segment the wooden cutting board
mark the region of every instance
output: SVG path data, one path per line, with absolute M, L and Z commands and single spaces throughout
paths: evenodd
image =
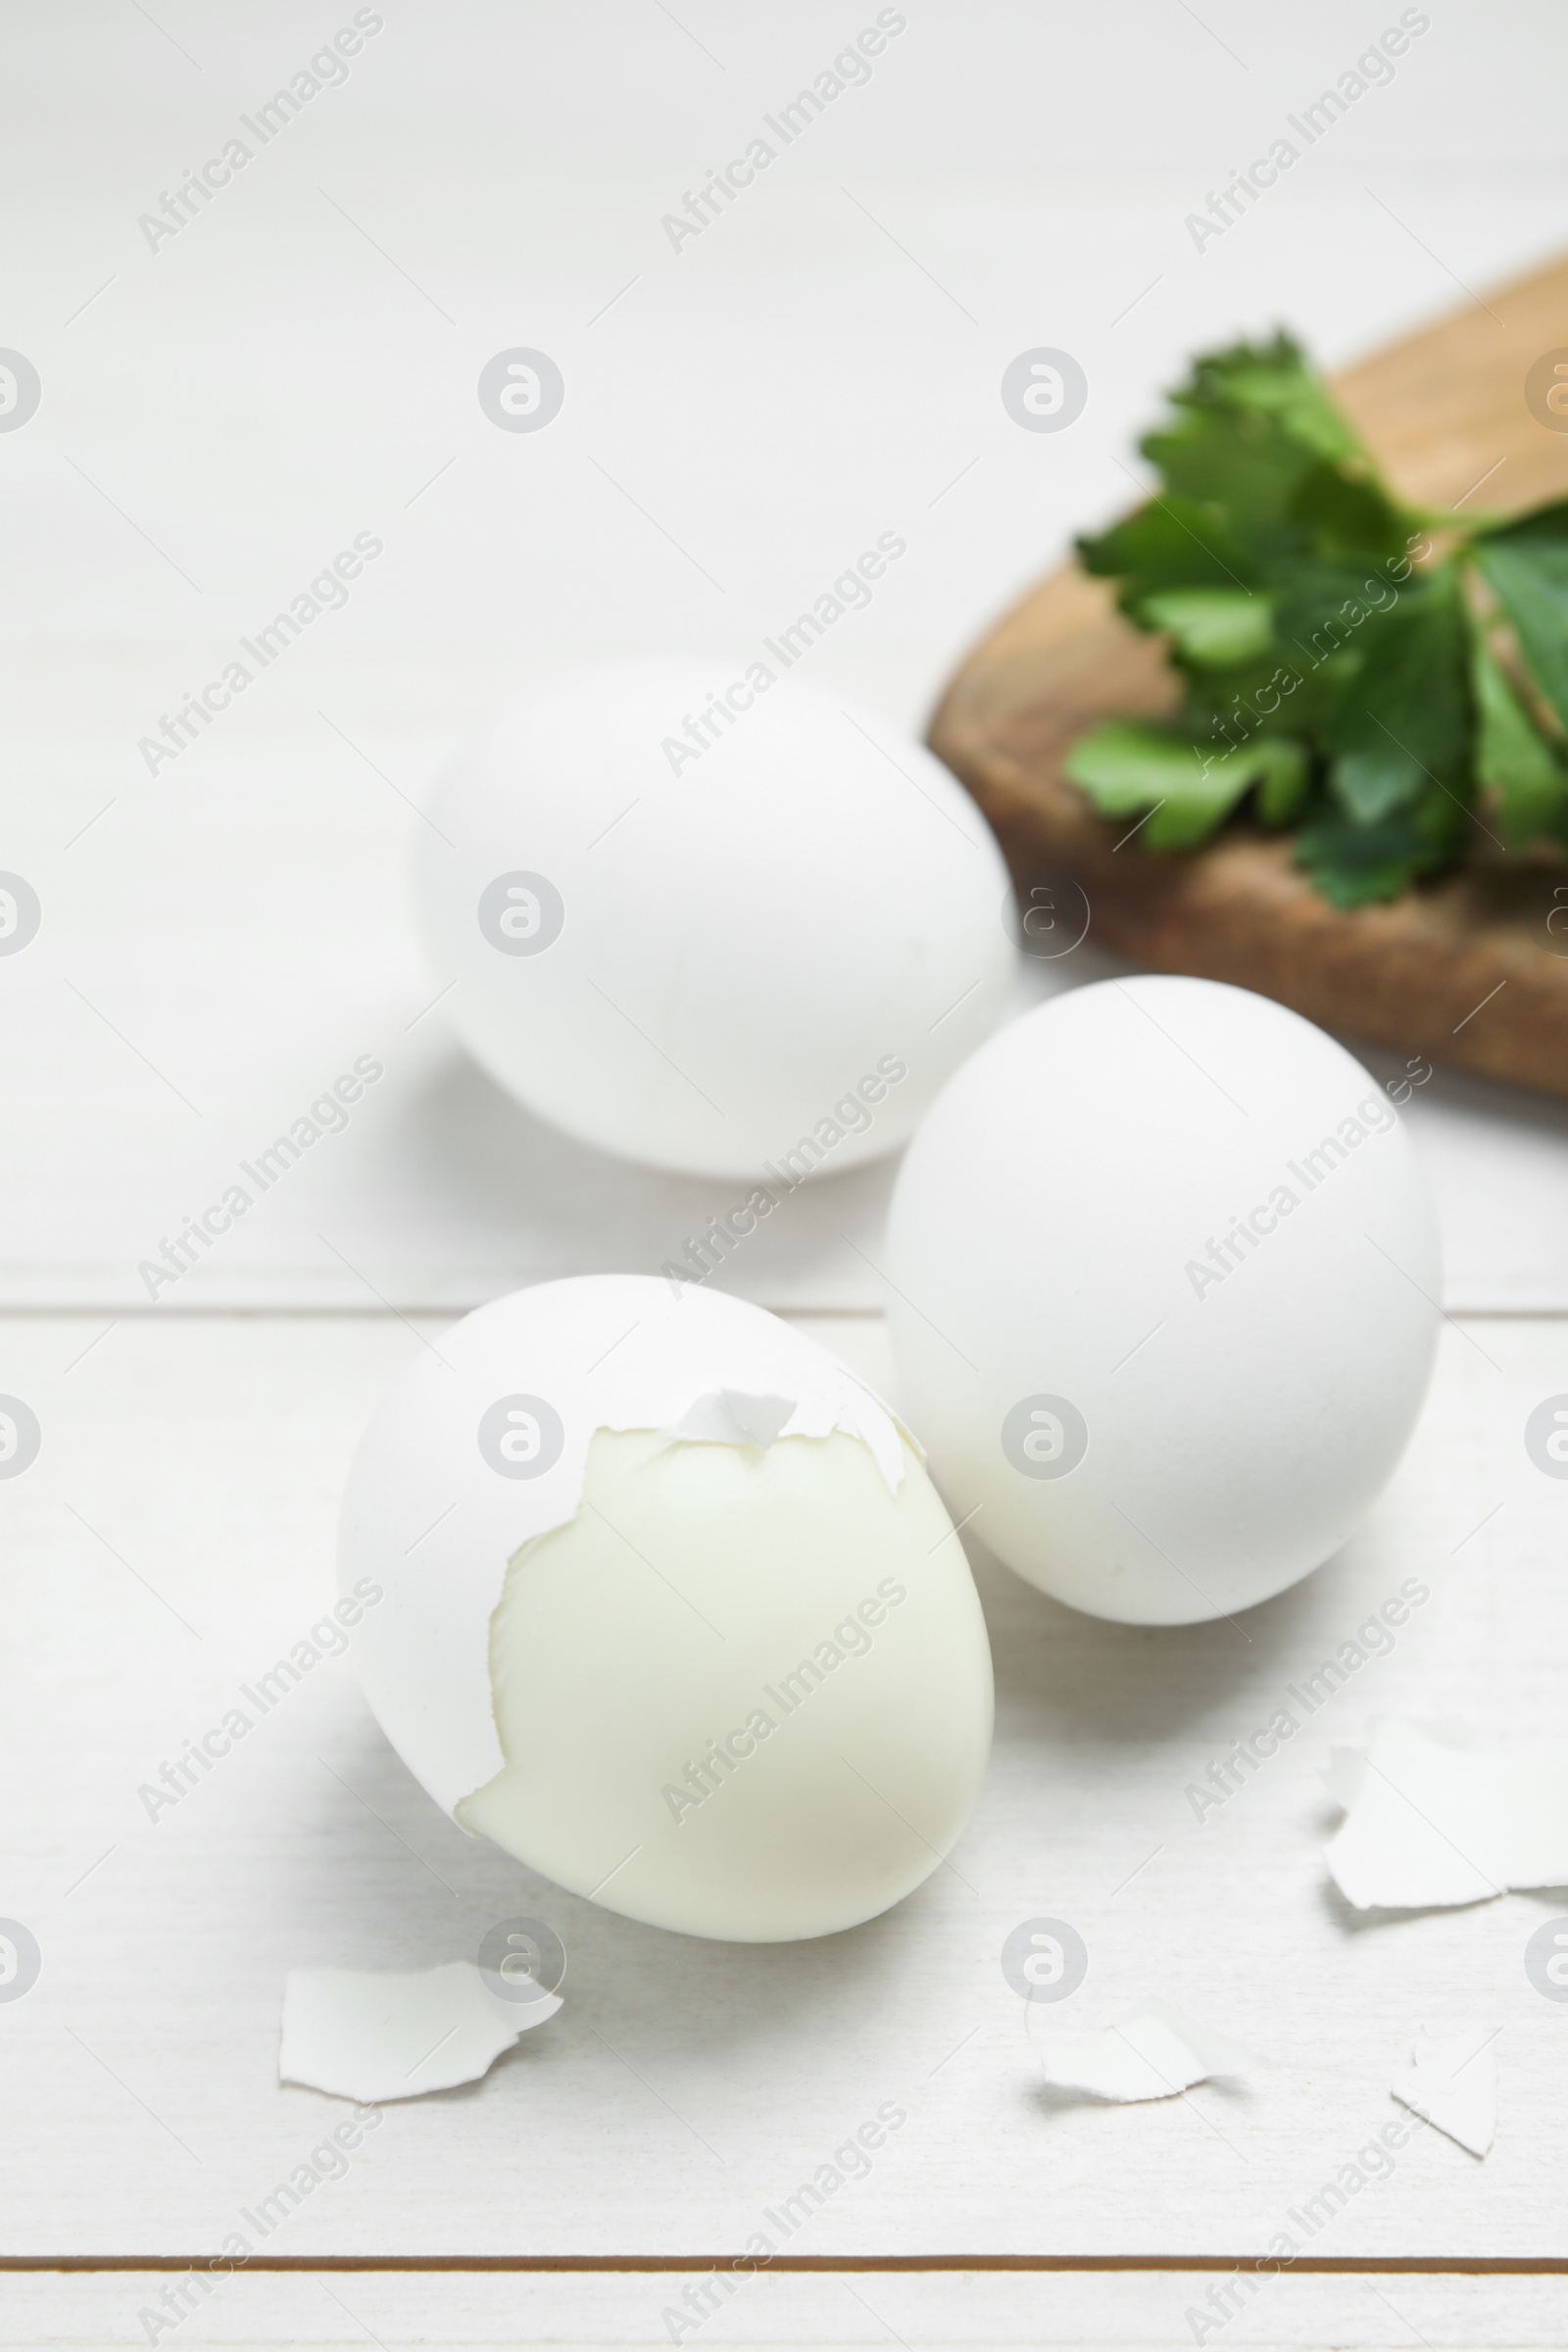
M 1112 588 L 1067 565 L 1041 582 L 969 655 L 946 690 L 931 725 L 929 743 L 975 796 L 1004 849 L 1025 906 L 1034 886 L 1047 885 L 1070 937 L 1088 911 L 1089 935 L 1153 968 L 1211 977 L 1267 994 L 1321 1024 L 1396 1050 L 1568 1096 L 1568 860 L 1549 850 L 1506 853 L 1478 826 L 1468 866 L 1395 903 L 1346 912 L 1331 907 L 1293 865 L 1288 843 L 1238 822 L 1198 853 L 1152 854 L 1098 814 L 1062 774 L 1063 758 L 1077 735 L 1104 716 L 1164 715 L 1178 700 L 1156 640 L 1139 634 L 1114 612 Z M 1515 512 L 1568 494 L 1568 436 L 1540 424 L 1524 404 L 1524 375 L 1540 355 L 1568 344 L 1568 261 L 1490 295 L 1335 379 L 1335 393 L 1399 491 L 1418 505 L 1450 506 L 1474 492 L 1477 508 Z

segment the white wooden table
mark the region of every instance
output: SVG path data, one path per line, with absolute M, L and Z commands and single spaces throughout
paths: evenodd
M 1210 2340 L 1233 2346 L 1560 2342 L 1568 2253 L 1568 2017 L 1527 1984 L 1522 1947 L 1562 1895 L 1366 1923 L 1338 1903 L 1321 1869 L 1324 1754 L 1382 1711 L 1463 1715 L 1506 1738 L 1558 1738 L 1568 1678 L 1567 1489 L 1529 1463 L 1523 1420 L 1568 1382 L 1568 1107 L 1438 1074 L 1408 1104 L 1446 1225 L 1449 1318 L 1430 1405 L 1396 1484 L 1343 1556 L 1236 1627 L 1144 1633 L 1072 1616 L 972 1550 L 997 1648 L 999 1740 L 981 1804 L 952 1862 L 892 1916 L 816 1946 L 733 1949 L 658 1935 L 562 1894 L 452 1828 L 390 1754 L 342 1661 L 323 1665 L 187 1798 L 150 1822 L 136 1792 L 322 1612 L 343 1469 L 375 1397 L 443 1319 L 520 1283 L 586 1269 L 653 1270 L 714 1204 L 708 1187 L 603 1162 L 538 1127 L 463 1060 L 410 936 L 404 879 L 431 771 L 518 680 L 617 649 L 746 650 L 889 526 L 910 540 L 900 576 L 810 658 L 915 726 L 956 654 L 1005 595 L 1127 494 L 1127 444 L 1190 348 L 1287 316 L 1331 362 L 1538 257 L 1556 233 L 1564 29 L 1544 4 L 1442 17 L 1258 214 L 1197 254 L 1183 215 L 1382 29 L 1349 5 L 1265 24 L 1241 8 L 924 9 L 735 208 L 675 253 L 660 219 L 876 16 L 656 4 L 400 11 L 202 213 L 151 251 L 137 222 L 354 13 L 94 5 L 11 11 L 6 344 L 38 367 L 43 404 L 0 448 L 10 520 L 0 860 L 39 893 L 39 935 L 0 966 L 0 1387 L 38 1414 L 39 1458 L 1 1488 L 0 1910 L 38 1937 L 39 1982 L 0 2010 L 0 2345 L 146 2343 L 144 2312 L 323 2139 L 341 2110 L 274 2078 L 280 1984 L 291 1965 L 416 1966 L 471 1951 L 493 1919 L 538 1912 L 569 1948 L 566 2009 L 471 2088 L 389 2109 L 362 2151 L 163 2343 L 665 2344 L 685 2295 L 886 2102 L 907 2119 L 759 2275 L 684 2342 L 1169 2345 L 1203 2331 L 1187 2316 L 1380 2130 L 1414 2028 L 1476 2017 L 1498 2027 L 1498 2143 L 1484 2164 L 1426 2131 Z M 1248 2085 L 1123 2111 L 1047 2093 L 997 1955 L 1009 1929 L 1040 1913 L 1070 1918 L 1092 1954 L 1074 2019 L 1092 2027 L 1154 1990 L 1227 2026 L 1273 2062 Z M 734 1275 L 896 1395 L 872 1275 L 886 1169 L 808 1188 Z M 137 744 L 361 529 L 385 543 L 363 581 L 177 760 L 149 774 Z M 1266 1772 L 1200 1825 L 1183 1791 L 1411 1575 L 1432 1599 Z M 236 1231 L 152 1299 L 140 1265 L 363 1052 L 386 1075 Z M 1082 359 L 1092 403 L 1067 435 L 1021 434 L 996 397 L 1005 361 L 1042 342 Z M 515 344 L 553 353 L 569 397 L 545 434 L 498 433 L 473 397 L 484 360 Z M 1093 944 L 1020 971 L 1018 1003 L 1107 970 Z

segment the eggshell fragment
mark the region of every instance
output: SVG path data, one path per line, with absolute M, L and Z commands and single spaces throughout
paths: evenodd
M 542 1991 L 528 2002 L 503 2001 L 490 1992 L 474 1963 L 455 1960 L 411 1974 L 328 1969 L 291 1971 L 286 1978 L 279 2061 L 279 2080 L 376 2105 L 448 2088 L 482 2077 L 499 2054 L 563 2007 L 560 1996 Z
M 1047 2025 L 1047 2007 L 1031 2000 L 1026 2009 L 1027 2030 L 1048 2081 L 1055 2087 L 1083 2090 L 1112 2102 L 1135 2103 L 1171 2097 L 1210 2077 L 1231 2078 L 1246 2074 L 1258 2063 L 1250 2051 L 1215 2030 L 1196 2022 L 1162 1999 L 1151 1997 L 1097 2034 L 1069 2034 Z
M 1324 1850 L 1329 1872 L 1347 1900 L 1359 1909 L 1458 1906 L 1488 1899 L 1507 1891 L 1568 1885 L 1568 1745 L 1507 1751 L 1489 1746 L 1462 1724 L 1422 1724 L 1390 1716 L 1375 1722 L 1366 1749 L 1332 1750 L 1328 1779 L 1329 1796 L 1348 1816 Z

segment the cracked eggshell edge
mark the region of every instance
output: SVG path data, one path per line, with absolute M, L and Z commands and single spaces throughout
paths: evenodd
M 446 1813 L 504 1770 L 489 1678 L 489 1629 L 511 1559 L 523 1543 L 570 1522 L 581 1505 L 589 1446 L 596 1430 L 673 1429 L 698 1401 L 722 1389 L 794 1400 L 780 1436 L 824 1438 L 840 1430 L 865 1443 L 891 1494 L 904 1479 L 904 1445 L 921 1450 L 878 1397 L 815 1342 L 766 1310 L 722 1293 L 671 1288 L 662 1277 L 582 1276 L 542 1285 L 486 1304 L 421 1349 L 375 1412 L 350 1467 L 339 1526 L 339 1591 L 347 1597 L 364 1579 L 380 1589 L 352 1634 L 352 1652 L 369 1706 L 404 1761 Z M 559 1414 L 564 1436 L 560 1456 L 539 1476 L 510 1478 L 492 1469 L 478 1447 L 479 1419 L 500 1398 L 543 1397 Z

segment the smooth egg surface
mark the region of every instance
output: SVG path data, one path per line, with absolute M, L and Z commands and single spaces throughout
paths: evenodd
M 895 1190 L 887 1248 L 892 1330 L 905 1405 L 956 1519 L 977 1510 L 976 1532 L 1024 1578 L 1076 1608 L 1131 1623 L 1177 1624 L 1227 1615 L 1277 1592 L 1325 1560 L 1356 1526 L 1396 1467 L 1424 1397 L 1438 1334 L 1441 1264 L 1435 1214 L 1409 1140 L 1389 1095 L 1340 1045 L 1293 1012 L 1250 992 L 1195 978 L 1144 976 L 1073 989 L 1002 1030 L 947 1086 L 911 1145 Z
M 605 1152 L 668 1169 L 758 1178 L 770 1161 L 796 1176 L 852 1166 L 902 1144 L 940 1086 L 1003 1015 L 1015 963 L 1010 892 L 999 850 L 973 802 L 924 748 L 867 710 L 785 677 L 748 687 L 738 709 L 715 691 L 730 671 L 669 661 L 617 663 L 568 676 L 514 703 L 437 786 L 417 849 L 416 893 L 433 972 L 452 987 L 445 1009 L 470 1052 L 500 1084 L 551 1124 Z
M 512 1561 L 491 1635 L 491 1676 L 506 1771 L 458 1807 L 458 1818 L 577 1893 L 593 1892 L 608 1851 L 621 1863 L 600 1898 L 652 1924 L 714 1937 L 757 1941 L 830 1933 L 887 1908 L 921 1883 L 957 1837 L 977 1792 L 991 1734 L 973 1592 L 967 1578 L 931 1570 L 935 1546 L 954 1547 L 945 1510 L 911 1450 L 897 1496 L 890 1496 L 867 1449 L 856 1438 L 783 1439 L 765 1449 L 664 1444 L 653 1433 L 599 1433 L 590 1449 L 584 1508 L 570 1525 L 527 1544 Z

